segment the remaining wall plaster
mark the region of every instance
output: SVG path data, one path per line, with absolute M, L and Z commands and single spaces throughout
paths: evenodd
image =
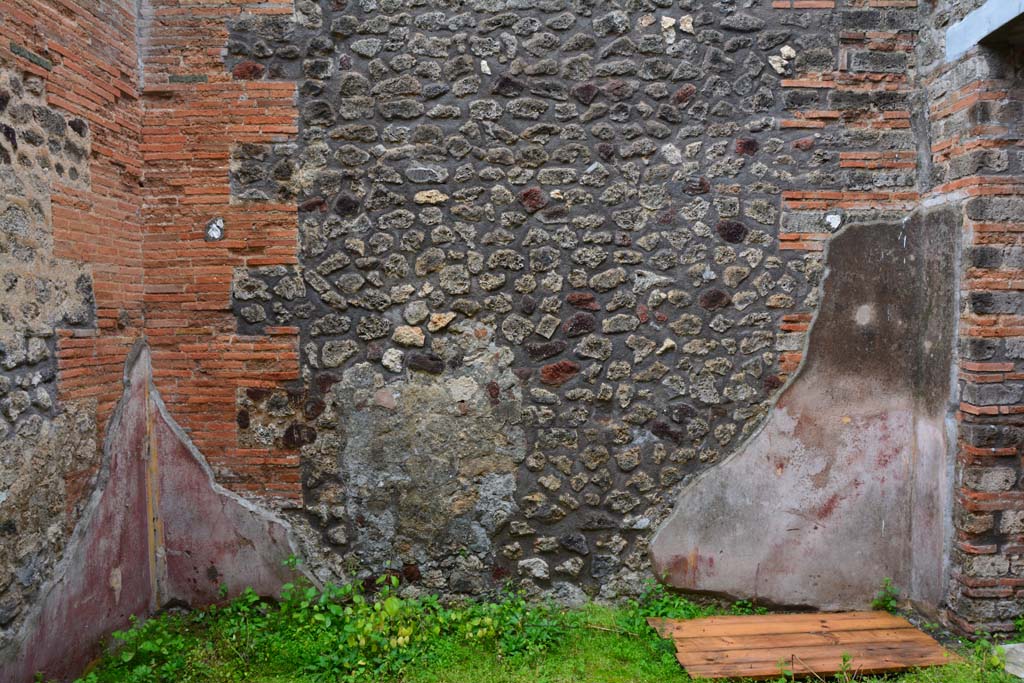
M 106 634 L 127 625 L 129 616 L 145 617 L 167 604 L 209 604 L 250 587 L 264 594 L 273 594 L 295 575 L 284 563 L 296 551 L 283 521 L 215 484 L 207 466 L 168 414 L 152 385 L 149 349 L 140 344 L 127 362 L 124 381 L 125 392 L 108 426 L 103 459 L 94 490 L 51 578 L 38 593 L 18 634 L 0 653 L 0 678 L 9 681 L 28 681 L 41 671 L 49 681 L 73 679 L 94 655 Z
M 946 434 L 955 311 L 955 251 L 951 248 L 960 225 L 955 212 L 919 212 L 901 224 L 867 224 L 848 227 L 830 243 L 823 302 L 811 332 L 807 360 L 796 380 L 782 393 L 764 429 L 730 459 L 684 487 L 672 515 L 651 543 L 655 572 L 673 586 L 777 603 L 848 609 L 867 607 L 883 578 L 890 578 L 914 599 L 933 610 L 944 594 L 951 483 L 949 477 L 950 449 Z

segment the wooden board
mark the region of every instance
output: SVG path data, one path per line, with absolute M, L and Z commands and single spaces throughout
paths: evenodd
M 692 677 L 710 679 L 733 678 L 778 678 L 785 670 L 797 676 L 830 676 L 843 670 L 844 655 L 848 657 L 847 670 L 852 674 L 877 674 L 950 663 L 956 659 L 930 636 L 917 629 L 905 619 L 883 612 L 832 613 L 714 617 L 690 620 L 648 619 L 648 623 L 663 637 L 673 639 L 676 645 L 677 659 Z

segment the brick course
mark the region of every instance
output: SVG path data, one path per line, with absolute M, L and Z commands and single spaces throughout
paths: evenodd
M 959 331 L 957 474 L 947 618 L 963 632 L 1012 632 L 1024 606 L 1024 580 L 1019 512 L 1024 506 L 1024 486 L 1021 443 L 1024 403 L 1020 380 L 1024 377 L 1017 353 L 1024 331 L 1020 299 L 1021 280 L 1018 265 L 1024 186 L 1021 146 L 1021 108 L 1024 103 L 1021 75 L 1021 52 L 980 46 L 949 65 L 935 60 L 925 67 L 922 85 L 928 95 L 931 174 L 925 180 L 924 202 L 954 206 L 962 216 L 963 229 Z M 933 16 L 936 25 L 921 47 L 924 55 L 933 46 L 941 51 L 944 22 L 960 19 L 973 5 L 939 3 Z
M 144 299 L 146 307 L 145 333 L 152 350 L 156 383 L 175 416 L 208 459 L 222 483 L 233 489 L 255 493 L 292 506 L 300 500 L 297 453 L 293 450 L 241 448 L 235 414 L 236 393 L 247 388 L 277 386 L 298 378 L 297 329 L 282 327 L 265 336 L 252 337 L 236 334 L 230 294 L 234 269 L 296 264 L 297 221 L 295 204 L 246 204 L 232 200 L 228 180 L 232 146 L 290 140 L 296 133 L 293 83 L 250 82 L 233 78 L 222 66 L 228 23 L 244 10 L 260 14 L 290 14 L 291 2 L 236 4 L 179 2 L 175 0 L 151 0 L 142 8 L 142 53 L 145 87 L 141 95 L 144 173 L 142 185 L 143 251 L 147 264 Z M 227 229 L 223 241 L 206 242 L 203 233 L 208 220 L 222 218 Z

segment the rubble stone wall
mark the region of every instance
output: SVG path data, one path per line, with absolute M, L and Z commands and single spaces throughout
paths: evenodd
M 783 380 L 782 353 L 801 350 L 801 335 L 783 331 L 784 318 L 812 313 L 822 266 L 817 253 L 780 249 L 780 193 L 802 174 L 798 131 L 779 131 L 782 74 L 818 53 L 792 47 L 797 35 L 768 7 L 729 12 L 702 2 L 662 8 L 641 4 L 476 2 L 452 7 L 400 2 L 299 3 L 295 16 L 247 16 L 233 23 L 226 64 L 236 79 L 287 80 L 298 83 L 298 138 L 273 145 L 237 145 L 232 152 L 232 193 L 241 201 L 296 201 L 300 210 L 297 266 L 239 270 L 231 292 L 240 332 L 259 335 L 265 326 L 298 326 L 303 379 L 302 404 L 283 420 L 277 395 L 244 397 L 239 410 L 240 440 L 302 448 L 304 494 L 310 521 L 343 562 L 379 572 L 398 563 L 436 589 L 475 593 L 510 575 L 532 586 L 613 595 L 636 589 L 647 574 L 646 540 L 665 512 L 677 483 L 715 462 L 758 427 Z
M 302 378 L 289 389 L 238 393 L 239 443 L 301 451 L 305 527 L 326 575 L 401 570 L 435 590 L 478 593 L 511 576 L 534 592 L 612 597 L 636 591 L 650 574 L 647 541 L 673 505 L 678 486 L 724 459 L 761 427 L 783 385 L 800 364 L 807 330 L 818 306 L 825 244 L 849 222 L 903 221 L 917 204 L 917 141 L 911 127 L 917 11 L 907 3 L 838 8 L 831 2 L 764 3 L 668 2 L 421 3 L 364 1 L 296 4 L 294 15 L 245 14 L 231 22 L 225 66 L 237 82 L 293 82 L 297 87 L 298 135 L 280 142 L 231 146 L 231 197 L 244 204 L 291 202 L 299 209 L 297 263 L 236 270 L 231 299 L 240 334 L 297 328 Z
M 120 393 L 120 379 L 128 351 L 141 326 L 142 292 L 141 246 L 137 196 L 139 172 L 134 11 L 127 2 L 54 3 L 12 0 L 0 7 L 0 651 L 8 652 L 26 618 L 42 602 L 46 586 L 67 549 L 97 475 L 105 424 Z

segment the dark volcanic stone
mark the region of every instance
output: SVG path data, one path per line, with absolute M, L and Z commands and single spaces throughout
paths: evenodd
M 359 201 L 350 195 L 342 194 L 338 198 L 335 204 L 335 211 L 342 216 L 349 216 L 354 215 L 359 212 L 360 205 Z
M 738 154 L 749 155 L 753 155 L 759 150 L 759 144 L 757 140 L 752 138 L 740 138 L 735 141 L 735 149 Z
M 570 92 L 573 97 L 583 104 L 588 105 L 595 99 L 600 90 L 597 86 L 591 83 L 584 83 L 573 87 Z
M 714 310 L 723 308 L 727 306 L 731 303 L 731 297 L 725 291 L 717 289 L 712 289 L 701 294 L 698 301 L 699 305 L 706 310 Z
M 548 198 L 541 188 L 537 187 L 530 187 L 520 192 L 518 198 L 521 204 L 531 213 L 538 211 L 548 204 Z
M 553 357 L 565 351 L 568 347 L 568 343 L 562 340 L 557 340 L 548 342 L 536 342 L 526 344 L 526 349 L 531 358 L 536 361 L 543 360 Z
M 4 124 L 0 124 L 0 132 L 10 145 L 15 152 L 18 149 L 17 138 L 15 130 L 11 126 Z
M 672 406 L 670 410 L 670 418 L 675 422 L 682 423 L 686 420 L 695 416 L 696 414 L 696 409 L 686 403 Z
M 291 449 L 297 448 L 314 442 L 316 438 L 316 430 L 306 425 L 298 423 L 292 423 L 285 431 L 282 441 L 284 446 Z
M 591 576 L 596 579 L 600 579 L 608 577 L 614 572 L 618 565 L 618 561 L 616 557 L 612 555 L 598 555 L 593 558 L 591 568 Z
M 589 548 L 586 537 L 581 533 L 570 533 L 560 536 L 558 539 L 559 544 L 564 548 L 579 555 L 589 555 Z
M 246 390 L 246 395 L 250 400 L 259 402 L 271 395 L 270 390 L 258 387 L 251 387 Z
M 684 104 L 690 100 L 697 91 L 696 86 L 688 83 L 679 88 L 674 94 L 672 98 L 673 102 L 678 105 Z
M 439 374 L 443 372 L 444 368 L 444 363 L 442 359 L 433 353 L 409 353 L 407 364 L 410 369 L 423 371 L 433 374 Z
M 650 425 L 651 433 L 660 438 L 672 441 L 677 444 L 682 443 L 686 437 L 684 430 L 672 428 L 670 424 L 661 420 L 656 420 Z
M 521 82 L 507 75 L 502 74 L 495 82 L 492 88 L 492 93 L 508 97 L 518 97 L 526 87 Z
M 596 300 L 595 296 L 591 293 L 579 292 L 569 293 L 566 299 L 567 303 L 579 309 L 594 311 L 600 310 L 600 306 Z
M 579 525 L 579 528 L 586 531 L 591 530 L 604 530 L 617 528 L 615 521 L 608 515 L 602 512 L 596 511 L 591 511 L 584 515 Z
M 743 241 L 747 235 L 748 230 L 744 224 L 734 220 L 720 220 L 716 227 L 718 233 L 723 240 L 730 243 L 739 243 Z
M 563 324 L 562 331 L 569 337 L 577 337 L 594 331 L 597 326 L 595 317 L 591 314 L 583 312 L 578 312 L 571 317 Z
M 335 120 L 335 115 L 333 109 L 329 103 L 322 100 L 314 100 L 304 107 L 302 113 L 306 124 L 310 126 L 328 126 L 333 124 Z

